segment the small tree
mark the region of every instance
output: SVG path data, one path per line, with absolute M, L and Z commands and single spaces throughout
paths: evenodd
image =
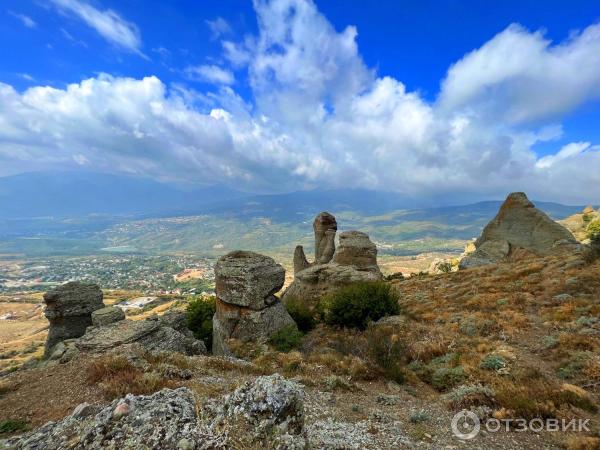
M 196 338 L 203 341 L 209 351 L 212 347 L 212 320 L 216 309 L 214 297 L 206 298 L 198 297 L 191 300 L 190 301 L 187 308 L 187 323 L 188 327 L 193 333 Z

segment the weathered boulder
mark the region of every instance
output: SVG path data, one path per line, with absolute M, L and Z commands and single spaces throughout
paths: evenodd
M 165 389 L 149 396 L 136 396 L 129 394 L 124 398 L 116 400 L 106 407 L 82 404 L 75 408 L 72 414 L 57 422 L 50 422 L 35 430 L 5 441 L 2 447 L 18 450 L 55 449 L 169 449 L 214 448 L 209 445 L 213 437 L 206 433 L 202 433 L 198 425 L 197 408 L 192 392 L 186 388 L 173 389 Z
M 106 325 L 123 320 L 125 320 L 125 314 L 123 310 L 115 306 L 109 306 L 97 310 L 93 312 L 91 316 L 93 326 L 102 326 Z
M 302 247 L 297 246 L 294 256 L 294 280 L 284 293 L 281 300 L 285 303 L 291 298 L 298 299 L 306 303 L 310 308 L 314 308 L 322 296 L 330 292 L 348 284 L 361 281 L 374 281 L 381 280 L 383 276 L 377 264 L 377 250 L 376 246 L 365 233 L 358 231 L 348 231 L 340 233 L 339 245 L 336 250 L 334 243 L 337 224 L 334 217 L 328 213 L 322 213 L 317 216 L 314 223 L 315 233 L 315 248 L 328 249 L 322 253 L 316 253 L 317 260 L 326 261 L 325 263 L 317 263 L 311 264 L 306 261 Z M 333 249 L 331 256 L 328 252 Z
M 213 353 L 217 355 L 231 355 L 226 340 L 235 339 L 243 341 L 264 341 L 285 326 L 296 326 L 294 321 L 274 294 L 283 286 L 286 271 L 271 258 L 256 253 L 243 251 L 234 251 L 220 258 L 215 266 L 216 288 L 216 312 L 213 319 Z
M 247 382 L 232 393 L 226 396 L 217 403 L 207 406 L 208 414 L 214 416 L 214 424 L 224 423 L 228 421 L 236 422 L 240 420 L 246 423 L 249 428 L 255 433 L 264 435 L 281 434 L 300 434 L 304 427 L 304 393 L 302 387 L 298 383 L 287 380 L 277 373 L 269 376 L 262 376 L 251 382 Z
M 565 228 L 550 218 L 543 212 L 535 207 L 522 192 L 509 194 L 495 218 L 488 223 L 475 243 L 475 251 L 463 258 L 460 263 L 460 269 L 494 263 L 514 254 L 517 249 L 523 249 L 535 255 L 544 256 L 565 251 L 573 251 L 579 249 L 579 245 L 573 235 Z
M 80 352 L 101 353 L 122 345 L 136 343 L 140 345 L 147 350 L 152 352 L 167 351 L 178 352 L 189 355 L 207 354 L 206 348 L 203 342 L 162 324 L 156 317 L 155 320 L 125 320 L 112 323 L 104 326 L 88 328 L 86 334 L 73 343 Z
M 85 333 L 87 327 L 92 325 L 91 313 L 104 307 L 102 290 L 95 284 L 76 282 L 68 282 L 44 294 L 44 300 L 46 304 L 45 315 L 50 323 L 48 335 L 45 346 L 45 357 L 49 357 L 55 345 L 63 340 L 80 337 Z
M 379 268 L 377 264 L 377 249 L 374 243 L 370 240 L 368 235 L 359 231 L 348 231 L 340 233 L 339 239 L 339 247 L 336 252 L 332 262 L 346 266 L 352 266 L 360 270 L 367 270 L 375 272 L 379 272 Z
M 280 290 L 285 280 L 285 269 L 271 258 L 257 253 L 246 251 L 234 251 L 220 258 L 215 266 L 215 280 L 218 297 L 224 302 L 257 310 L 274 303 L 274 294 Z

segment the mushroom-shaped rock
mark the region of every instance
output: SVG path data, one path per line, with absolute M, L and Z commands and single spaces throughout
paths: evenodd
M 91 313 L 104 307 L 103 300 L 103 294 L 98 285 L 79 282 L 68 282 L 44 294 L 44 302 L 46 303 L 45 314 L 50 323 L 49 331 L 45 347 L 45 357 L 51 356 L 53 346 L 64 340 L 79 337 L 85 334 L 86 328 L 92 324 Z
M 273 303 L 273 294 L 279 291 L 285 282 L 285 269 L 271 258 L 257 253 L 246 251 L 234 251 L 220 258 L 215 266 L 215 279 L 217 295 L 220 300 L 226 303 L 250 308 L 256 310 L 262 309 L 266 306 Z
M 230 339 L 263 342 L 285 326 L 296 326 L 294 321 L 279 300 L 274 294 L 283 286 L 286 271 L 270 257 L 251 252 L 235 251 L 220 258 L 215 267 L 216 287 L 216 311 L 213 321 L 213 353 L 219 355 L 227 355 L 231 353 L 226 342 Z

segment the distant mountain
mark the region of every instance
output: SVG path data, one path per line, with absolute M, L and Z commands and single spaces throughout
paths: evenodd
M 161 215 L 167 213 L 197 212 L 199 208 L 219 201 L 236 199 L 245 195 L 223 186 L 213 186 L 190 190 L 186 190 L 146 178 L 90 172 L 34 172 L 0 178 L 0 218 L 9 219 L 51 216 L 56 218 L 65 217 L 79 217 L 92 214 L 111 215 Z

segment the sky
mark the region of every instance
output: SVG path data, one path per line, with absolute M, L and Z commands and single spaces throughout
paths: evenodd
M 367 188 L 426 198 L 445 196 L 475 199 L 501 198 L 511 191 L 523 190 L 533 198 L 581 204 L 600 200 L 600 4 L 596 1 L 434 1 L 240 0 L 169 1 L 147 0 L 4 0 L 0 5 L 0 176 L 45 170 L 84 170 L 144 176 L 167 182 L 226 185 L 251 192 L 280 192 L 319 188 Z

